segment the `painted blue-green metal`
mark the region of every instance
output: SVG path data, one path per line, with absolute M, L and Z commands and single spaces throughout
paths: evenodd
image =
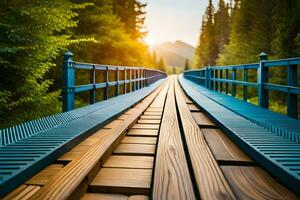
M 75 109 L 74 108 L 75 98 L 75 94 L 82 92 L 89 91 L 90 95 L 90 103 L 93 104 L 96 102 L 96 89 L 104 88 L 104 100 L 109 99 L 109 89 L 111 86 L 115 86 L 114 96 L 118 96 L 120 93 L 120 85 L 124 85 L 125 89 L 127 81 L 131 84 L 133 81 L 133 90 L 130 90 L 130 92 L 140 89 L 146 85 L 141 85 L 142 81 L 155 79 L 156 80 L 166 77 L 165 73 L 158 70 L 146 69 L 139 67 L 133 67 L 111 66 L 107 66 L 95 64 L 83 63 L 75 62 L 72 60 L 73 54 L 69 51 L 64 54 L 63 71 L 63 91 L 62 95 L 63 99 L 63 112 Z M 90 84 L 84 85 L 75 86 L 75 69 L 90 70 Z M 98 70 L 105 71 L 105 82 L 100 83 L 96 83 L 96 71 Z M 116 81 L 109 81 L 109 72 L 115 72 Z M 142 70 L 152 71 L 151 76 L 148 76 L 147 73 L 141 73 L 141 69 Z M 126 75 L 125 77 L 126 70 L 124 69 L 130 69 L 129 79 L 128 81 Z M 121 71 L 124 75 L 124 80 L 120 80 L 120 75 Z M 132 73 L 133 75 L 133 80 L 132 77 Z
M 218 91 L 235 96 L 238 91 L 235 90 L 237 85 L 243 86 L 243 100 L 246 101 L 248 100 L 248 87 L 257 88 L 258 103 L 260 107 L 267 108 L 269 107 L 269 91 L 277 91 L 286 93 L 287 97 L 287 116 L 297 119 L 299 114 L 298 104 L 300 92 L 300 87 L 297 85 L 299 81 L 297 75 L 297 68 L 300 64 L 300 58 L 291 58 L 287 59 L 275 60 L 267 61 L 267 54 L 261 53 L 259 56 L 261 62 L 257 63 L 239 65 L 225 66 L 211 66 L 200 69 L 194 70 L 185 71 L 184 75 L 186 78 L 195 82 L 210 89 L 214 89 L 215 84 L 219 83 Z M 276 67 L 280 66 L 286 68 L 288 73 L 287 81 L 287 85 L 280 85 L 269 83 L 269 68 Z M 248 70 L 257 70 L 257 82 L 248 82 Z M 237 80 L 237 70 L 243 70 L 243 80 Z M 221 76 L 221 71 L 225 69 L 225 77 Z M 222 83 L 225 83 L 225 87 L 223 91 Z M 214 74 L 220 74 L 220 77 L 214 76 Z M 216 72 L 212 74 L 212 71 L 220 71 L 220 73 Z M 229 85 L 231 85 L 231 91 L 229 91 Z M 231 72 L 231 77 L 229 77 L 229 72 Z
M 74 89 L 75 83 L 75 70 L 74 63 L 72 59 L 73 55 L 74 54 L 69 51 L 64 54 L 62 73 L 63 71 L 63 78 L 62 76 L 63 82 L 62 94 L 63 98 L 63 109 L 64 113 L 66 111 L 72 110 L 74 109 L 75 97 L 75 93 Z
M 149 94 L 165 80 L 159 80 L 154 83 L 140 90 L 122 95 L 103 101 L 77 109 L 31 121 L 12 127 L 0 130 L 1 145 L 0 146 L 0 198 L 21 184 L 51 163 L 85 138 L 137 103 Z
M 179 79 L 181 85 L 186 93 L 202 111 L 206 113 L 228 136 L 264 168 L 295 192 L 300 196 L 300 123 L 299 121 L 277 113 L 272 112 L 264 108 L 259 107 L 233 97 L 209 89 L 196 83 L 181 76 Z

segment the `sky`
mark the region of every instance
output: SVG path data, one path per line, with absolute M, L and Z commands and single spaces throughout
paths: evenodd
M 208 3 L 208 0 L 142 0 L 142 2 L 147 3 L 146 13 L 146 18 L 145 27 L 148 32 L 148 35 L 145 41 L 151 45 L 157 44 L 168 41 L 173 42 L 177 40 L 181 40 L 191 45 L 196 46 L 198 41 L 201 21 L 203 15 L 206 7 Z

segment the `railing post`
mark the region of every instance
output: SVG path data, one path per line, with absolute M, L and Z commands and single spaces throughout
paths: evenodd
M 248 95 L 247 86 L 245 85 L 243 85 L 243 100 L 246 101 L 247 101 Z M 243 72 L 243 81 L 246 82 L 248 81 L 248 69 L 244 67 Z
M 287 100 L 287 113 L 288 117 L 289 117 L 293 118 L 298 119 L 298 103 L 297 94 L 288 93 Z M 288 65 L 288 86 L 292 86 L 297 87 L 297 65 Z
M 228 68 L 227 70 L 226 68 L 225 73 L 226 80 L 228 80 L 229 76 Z M 225 93 L 228 94 L 228 82 L 226 82 L 225 85 Z
M 69 111 L 74 109 L 75 99 L 75 92 L 73 87 L 75 86 L 75 69 L 73 59 L 72 61 L 73 53 L 69 51 L 64 54 L 63 68 L 62 66 L 63 75 L 62 80 L 63 78 L 63 89 L 62 93 L 63 103 L 63 112 Z
M 137 83 L 137 88 L 139 91 L 140 87 L 140 70 L 141 69 L 137 68 L 137 80 L 138 78 Z
M 107 65 L 105 73 L 105 77 L 106 87 L 104 89 L 104 99 L 107 100 L 109 96 L 109 68 Z
M 266 54 L 262 52 L 259 56 L 260 60 L 260 64 L 257 72 L 258 88 L 258 98 L 259 106 L 264 108 L 268 108 L 268 101 L 269 91 L 265 89 L 264 88 L 264 83 L 268 83 L 268 68 L 264 67 L 264 62 L 267 61 L 267 54 Z
M 127 70 L 125 66 L 124 68 L 124 94 L 128 93 L 127 92 Z
M 96 80 L 96 70 L 95 65 L 91 66 L 93 67 L 91 71 L 90 72 L 90 83 L 93 84 L 93 88 L 94 89 L 90 90 L 90 104 L 94 104 L 96 101 L 96 84 L 95 86 Z
M 116 86 L 115 91 L 115 96 L 119 96 L 119 78 L 120 80 L 119 75 L 119 67 L 117 67 L 116 70 L 115 74 L 116 72 L 116 84 L 117 82 Z
M 133 91 L 132 90 L 132 70 L 130 67 L 129 72 L 129 85 L 130 87 L 129 92 Z
M 221 80 L 219 90 L 219 92 L 223 93 L 222 92 L 223 84 L 222 80 Z M 220 73 L 220 79 L 222 79 L 223 79 L 223 71 L 221 68 Z
M 214 71 L 214 78 L 217 79 L 218 79 L 219 75 L 218 77 L 218 71 L 216 68 Z M 215 83 L 215 91 L 218 91 L 218 85 L 219 83 L 216 79 L 214 85 Z
M 236 95 L 236 84 L 234 83 L 232 83 L 232 96 L 235 97 Z M 233 66 L 232 73 L 232 80 L 235 81 L 236 79 L 236 70 Z
M 206 67 L 206 87 L 209 89 L 211 89 L 211 71 L 210 67 Z

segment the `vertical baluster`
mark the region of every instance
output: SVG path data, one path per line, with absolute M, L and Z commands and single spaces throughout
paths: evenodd
M 109 96 L 109 68 L 107 65 L 105 72 L 105 79 L 106 87 L 104 89 L 104 99 L 107 100 Z
M 94 64 L 92 67 L 92 70 L 90 72 L 90 84 L 93 84 L 93 88 L 94 89 L 90 90 L 90 104 L 94 104 L 96 101 L 96 68 Z
M 119 73 L 119 67 L 116 67 L 116 72 L 115 70 L 116 76 L 116 83 L 115 92 L 115 96 L 118 96 L 119 94 L 119 89 L 120 91 L 119 86 L 119 78 L 120 80 Z
M 244 82 L 248 82 L 248 70 L 244 65 L 243 72 L 243 80 Z M 243 100 L 246 101 L 247 101 L 248 95 L 247 86 L 245 85 L 243 85 Z
M 235 97 L 236 95 L 236 84 L 234 83 L 232 83 L 232 96 Z M 232 70 L 232 80 L 234 80 L 235 82 L 236 78 L 236 70 L 234 67 Z
M 137 86 L 136 81 L 136 68 L 133 69 L 134 74 L 134 78 L 133 76 L 134 82 L 133 81 L 134 85 L 133 91 L 137 90 L 136 89 L 136 84 Z
M 125 66 L 124 68 L 124 94 L 128 93 L 127 92 L 127 70 Z
M 137 89 L 140 89 L 140 70 L 141 69 L 137 68 L 137 80 L 138 78 L 137 83 Z
M 223 93 L 222 92 L 223 84 L 222 80 L 221 80 L 219 90 L 219 92 Z M 221 68 L 220 73 L 220 79 L 222 79 L 223 79 L 223 71 Z
M 74 89 L 75 83 L 75 68 L 73 60 L 72 61 L 73 53 L 69 51 L 64 54 L 64 60 L 62 69 L 63 73 L 63 90 L 62 94 L 63 100 L 63 112 L 69 111 L 74 109 L 75 105 L 75 93 Z
M 132 90 L 132 68 L 130 68 L 129 71 L 129 84 L 130 88 L 129 92 L 133 91 Z
M 287 114 L 289 117 L 297 119 L 298 117 L 298 109 L 297 94 L 289 93 L 288 92 L 287 101 Z M 297 87 L 297 65 L 289 65 L 288 68 L 288 86 L 292 86 Z
M 225 71 L 225 76 L 227 81 L 229 77 L 229 72 L 227 68 Z M 228 82 L 226 82 L 225 85 L 225 93 L 228 94 Z
M 215 79 L 218 79 L 219 75 L 218 74 L 219 72 L 217 68 L 215 71 Z M 218 84 L 219 84 L 218 80 L 215 80 L 215 90 L 218 91 Z
M 258 96 L 259 106 L 263 107 L 264 108 L 268 108 L 268 103 L 269 91 L 266 89 L 265 89 L 263 84 L 266 83 L 268 83 L 268 78 L 269 74 L 268 69 L 267 67 L 264 67 L 264 64 L 267 60 L 267 54 L 263 53 L 262 53 L 259 55 L 260 59 L 260 64 L 257 72 L 258 90 Z

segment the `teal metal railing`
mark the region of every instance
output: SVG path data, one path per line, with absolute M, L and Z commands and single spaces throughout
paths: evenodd
M 230 92 L 233 97 L 236 97 L 238 84 L 243 87 L 243 100 L 248 101 L 248 88 L 250 87 L 257 88 L 258 103 L 260 107 L 269 109 L 269 91 L 277 91 L 286 93 L 287 97 L 286 103 L 287 109 L 287 116 L 297 119 L 298 117 L 298 100 L 300 92 L 300 88 L 298 87 L 297 66 L 300 65 L 300 58 L 293 58 L 267 61 L 267 54 L 263 53 L 259 54 L 260 61 L 259 63 L 225 66 L 211 66 L 200 69 L 185 71 L 184 73 L 184 77 L 210 89 L 228 94 L 229 92 L 229 86 L 231 86 L 231 90 Z M 287 85 L 282 85 L 269 83 L 270 76 L 269 69 L 274 67 L 284 67 L 287 71 Z M 256 70 L 257 76 L 257 82 L 249 82 L 249 76 L 248 72 L 252 69 Z M 242 80 L 237 80 L 237 71 L 242 71 Z
M 63 90 L 62 94 L 63 100 L 63 111 L 69 111 L 75 109 L 75 94 L 87 91 L 89 91 L 90 100 L 90 104 L 94 104 L 96 101 L 96 90 L 101 88 L 105 89 L 103 91 L 104 100 L 109 99 L 109 90 L 111 90 L 113 86 L 115 86 L 114 90 L 116 91 L 114 93 L 117 97 L 120 93 L 120 86 L 123 85 L 123 94 L 127 93 L 127 91 L 131 92 L 142 88 L 154 82 L 167 76 L 164 72 L 157 70 L 140 67 L 115 66 L 84 63 L 76 62 L 72 60 L 73 54 L 69 51 L 64 54 L 63 69 Z M 76 74 L 75 71 L 80 69 L 81 70 L 89 70 L 90 74 L 90 83 L 85 85 L 75 85 Z M 96 82 L 96 71 L 104 71 L 104 82 Z M 115 80 L 110 80 L 110 74 L 114 72 Z M 120 79 L 121 72 L 124 78 Z M 129 87 L 127 90 L 127 86 Z

